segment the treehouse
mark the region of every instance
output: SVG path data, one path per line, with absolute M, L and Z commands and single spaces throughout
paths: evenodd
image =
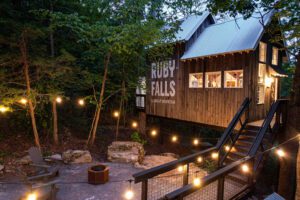
M 274 39 L 263 28 L 269 26 L 274 17 L 271 11 L 262 18 L 252 17 L 248 19 L 240 18 L 217 24 L 211 14 L 205 13 L 200 16 L 192 16 L 185 19 L 181 24 L 180 29 L 177 33 L 174 54 L 173 58 L 151 63 L 151 69 L 146 77 L 140 81 L 146 81 L 147 90 L 137 89 L 137 96 L 136 103 L 139 108 L 144 108 L 147 115 L 191 122 L 218 127 L 226 127 L 246 97 L 253 99 L 248 112 L 250 122 L 263 119 L 274 101 L 280 97 L 280 79 L 285 75 L 281 67 L 286 54 L 281 45 L 270 42 Z

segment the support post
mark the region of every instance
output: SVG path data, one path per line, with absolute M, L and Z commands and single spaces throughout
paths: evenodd
M 184 167 L 183 183 L 183 187 L 185 185 L 188 185 L 189 173 L 189 163 L 187 163 Z
M 218 181 L 218 187 L 217 192 L 218 190 L 217 195 L 217 200 L 223 200 L 224 194 L 224 185 L 225 177 L 223 176 L 219 178 Z
M 144 180 L 143 182 L 142 180 L 142 189 L 141 200 L 147 200 L 147 195 L 148 197 L 147 193 L 148 195 L 148 180 Z
M 144 112 L 139 112 L 139 129 L 138 129 L 140 133 L 146 135 L 146 113 Z

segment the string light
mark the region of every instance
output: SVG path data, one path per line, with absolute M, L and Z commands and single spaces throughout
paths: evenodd
M 178 137 L 174 135 L 173 137 L 172 135 L 171 141 L 175 143 L 176 141 L 177 143 Z
M 230 146 L 226 145 L 225 147 L 225 151 L 229 152 L 230 150 Z
M 79 98 L 78 103 L 80 106 L 84 106 L 85 105 L 85 101 L 82 99 L 80 99 Z
M 55 99 L 57 103 L 62 103 L 62 98 L 60 97 L 56 97 L 56 99 Z
M 200 155 L 197 159 L 197 162 L 200 163 L 204 160 L 203 159 Z
M 217 152 L 213 152 L 211 155 L 211 156 L 213 159 L 217 159 L 218 157 L 218 153 Z
M 26 199 L 27 200 L 37 200 L 37 194 L 35 193 L 32 193 L 28 194 L 28 195 Z
M 193 185 L 196 187 L 199 187 L 201 185 L 201 181 L 200 178 L 196 177 L 193 181 Z
M 9 109 L 7 107 L 1 106 L 0 107 L 0 112 L 3 113 L 7 112 Z
M 196 147 L 199 143 L 199 140 L 198 139 L 194 139 L 193 142 L 193 143 Z
M 133 123 L 132 121 L 132 128 L 137 128 L 138 127 L 138 123 L 134 121 Z
M 114 111 L 113 114 L 114 117 L 117 118 L 121 115 L 120 114 L 118 111 Z
M 181 173 L 182 171 L 183 173 L 184 167 L 185 166 L 179 166 L 177 170 L 177 171 Z
M 126 191 L 124 196 L 126 200 L 130 200 L 133 199 L 134 195 L 133 191 L 131 190 L 127 190 L 129 191 Z
M 247 164 L 243 164 L 241 168 L 244 173 L 248 173 L 249 171 L 249 166 Z
M 27 99 L 23 98 L 21 98 L 19 102 L 20 103 L 26 105 L 28 101 Z
M 134 191 L 133 193 L 131 184 L 133 180 L 129 180 L 129 185 L 130 183 L 129 188 L 130 189 L 126 191 L 124 195 L 124 198 L 127 200 L 132 200 L 134 196 Z
M 151 132 L 151 136 L 155 137 L 157 135 L 157 131 L 156 130 L 152 130 Z
M 285 152 L 281 149 L 278 149 L 276 152 L 277 155 L 281 158 L 285 156 Z

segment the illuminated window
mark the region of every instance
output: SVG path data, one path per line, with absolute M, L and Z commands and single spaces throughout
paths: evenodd
M 205 87 L 208 88 L 221 88 L 221 72 L 207 72 L 205 78 Z
M 265 100 L 265 82 L 266 70 L 266 66 L 267 65 L 259 63 L 261 64 L 259 64 L 258 73 L 258 78 L 257 95 L 257 104 L 264 104 Z
M 234 70 L 232 71 L 225 71 L 224 74 L 224 87 L 227 88 L 243 88 L 243 70 Z
M 262 62 L 266 62 L 267 48 L 267 44 L 262 42 L 260 42 L 259 45 L 259 61 Z
M 272 65 L 278 65 L 278 48 L 274 47 L 272 49 Z
M 190 74 L 189 75 L 189 88 L 203 88 L 203 73 L 192 73 Z

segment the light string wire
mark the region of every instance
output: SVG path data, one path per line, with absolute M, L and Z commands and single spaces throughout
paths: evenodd
M 277 145 L 262 152 L 257 153 L 260 154 L 258 155 L 264 154 L 271 151 L 288 143 L 296 139 L 300 139 L 300 134 L 298 135 L 293 137 Z M 54 184 L 88 184 L 88 182 L 84 181 L 70 181 L 66 182 L 62 181 L 58 181 Z M 7 184 L 7 185 L 12 184 L 27 184 L 31 182 L 21 181 L 17 181 L 15 182 L 0 182 L 0 184 L 4 185 Z M 181 175 L 184 173 L 176 173 L 178 174 L 174 174 L 162 176 L 158 176 L 151 178 L 154 179 L 158 179 L 172 177 Z M 116 183 L 127 182 L 131 183 L 135 181 L 132 179 L 125 179 L 123 180 L 114 180 L 107 182 L 110 183 Z M 195 171 L 195 173 L 201 172 L 199 171 Z

